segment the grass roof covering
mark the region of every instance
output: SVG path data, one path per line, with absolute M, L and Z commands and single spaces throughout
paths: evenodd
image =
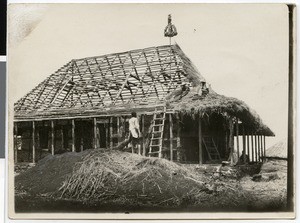
M 262 121 L 258 114 L 245 103 L 241 100 L 232 97 L 228 97 L 218 94 L 211 90 L 209 94 L 204 97 L 195 97 L 195 91 L 192 90 L 184 97 L 182 99 L 175 102 L 170 102 L 170 106 L 176 111 L 186 114 L 199 113 L 201 117 L 205 116 L 205 115 L 209 116 L 212 114 L 221 114 L 222 116 L 235 117 L 242 121 L 246 128 L 249 133 L 262 134 L 268 136 L 273 136 L 275 135 L 270 128 L 265 125 Z

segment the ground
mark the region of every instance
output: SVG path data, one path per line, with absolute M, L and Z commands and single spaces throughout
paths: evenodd
M 15 206 L 16 212 L 72 212 L 76 211 L 85 212 L 164 212 L 172 211 L 183 212 L 223 211 L 284 211 L 286 206 L 286 171 L 287 163 L 283 160 L 275 160 L 267 162 L 261 166 L 256 164 L 232 167 L 215 165 L 200 166 L 196 165 L 181 165 L 163 159 L 149 158 L 125 152 L 115 151 L 102 151 L 88 150 L 81 153 L 70 153 L 53 156 L 49 156 L 38 162 L 36 166 L 28 168 L 16 168 L 17 172 L 15 179 Z

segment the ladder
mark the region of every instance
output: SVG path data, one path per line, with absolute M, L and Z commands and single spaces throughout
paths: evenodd
M 163 110 L 164 111 L 158 111 L 158 109 L 156 106 L 153 118 L 152 126 L 151 137 L 149 148 L 149 154 L 148 152 L 149 157 L 154 156 L 158 156 L 160 159 L 162 156 L 162 151 L 163 137 L 164 127 L 166 116 L 166 108 L 164 105 Z
M 220 161 L 221 161 L 221 158 L 215 143 L 212 137 L 208 136 L 203 136 L 203 138 L 202 140 L 206 149 L 206 152 L 207 150 L 209 160 L 213 162 Z

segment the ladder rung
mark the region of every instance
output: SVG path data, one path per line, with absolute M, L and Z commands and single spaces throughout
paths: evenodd
M 159 151 L 156 151 L 152 152 L 147 153 L 149 154 L 156 154 L 161 152 Z
M 163 126 L 163 124 L 157 124 L 152 126 L 155 126 L 153 127 L 158 126 Z
M 160 137 L 158 138 L 152 138 L 152 140 L 158 140 L 158 139 L 162 140 L 162 138 Z
M 160 144 L 154 145 L 150 144 L 150 147 L 160 147 L 162 145 Z

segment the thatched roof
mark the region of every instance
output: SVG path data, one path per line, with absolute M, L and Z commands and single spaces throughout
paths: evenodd
M 274 136 L 274 134 L 262 121 L 258 114 L 252 109 L 244 102 L 238 99 L 232 97 L 228 97 L 218 94 L 211 90 L 209 94 L 204 97 L 196 97 L 196 92 L 192 90 L 181 100 L 170 103 L 172 108 L 176 111 L 189 114 L 194 113 L 200 113 L 201 116 L 216 114 L 216 113 L 225 116 L 235 117 L 242 121 L 246 128 L 249 133 L 262 134 L 268 136 Z
M 201 81 L 206 81 L 191 61 L 177 45 L 168 45 L 164 46 L 153 47 L 106 55 L 72 60 L 51 75 L 27 94 L 15 103 L 15 120 L 39 120 L 55 118 L 56 119 L 80 117 L 88 117 L 100 115 L 117 115 L 129 113 L 133 108 L 138 112 L 153 112 L 155 106 L 165 104 L 170 94 L 181 88 L 182 83 L 189 83 L 193 90 L 178 100 L 167 102 L 169 110 L 186 113 L 196 111 L 203 115 L 215 113 L 237 117 L 250 129 L 257 133 L 268 135 L 275 135 L 268 127 L 264 125 L 258 115 L 242 101 L 220 95 L 211 90 L 207 97 L 194 99 L 195 89 L 199 86 Z
M 279 142 L 273 145 L 266 150 L 266 157 L 271 158 L 276 158 L 287 159 L 287 139 L 284 139 Z

